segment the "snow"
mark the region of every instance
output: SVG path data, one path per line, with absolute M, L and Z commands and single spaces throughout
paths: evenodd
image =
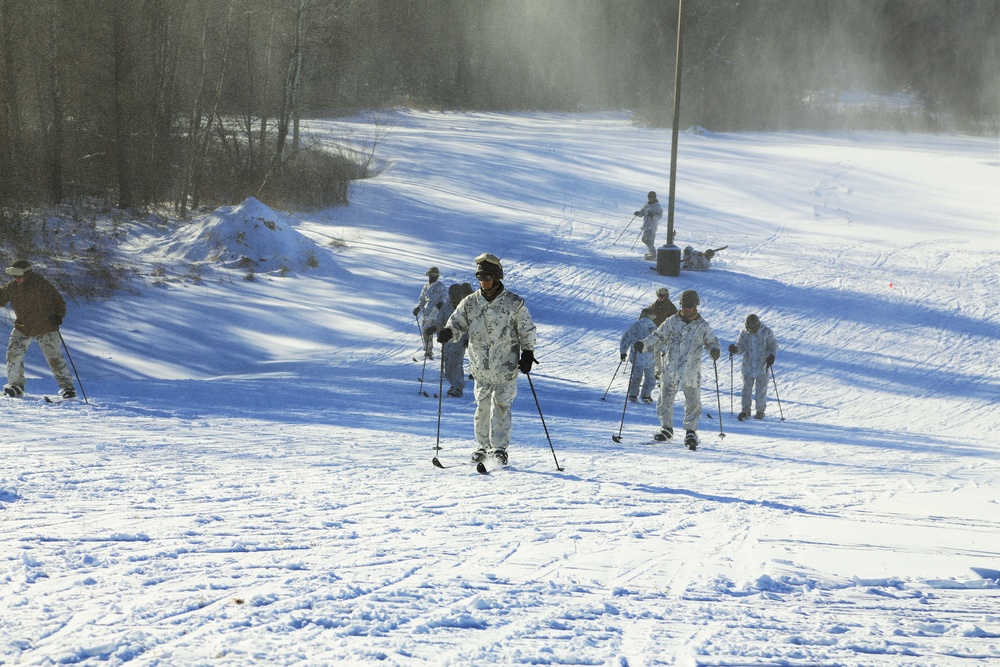
M 393 130 L 379 143 L 380 176 L 352 186 L 351 205 L 312 214 L 278 213 L 251 199 L 158 235 L 136 231 L 125 243 L 145 275 L 145 287 L 103 303 L 72 303 L 62 331 L 89 399 L 51 406 L 38 399 L 55 384 L 36 346 L 29 351 L 29 397 L 5 400 L 0 452 L 0 664 L 293 665 L 976 665 L 1000 662 L 1000 172 L 997 139 L 946 135 L 681 133 L 677 190 L 677 242 L 700 249 L 728 245 L 707 273 L 660 277 L 642 261 L 636 224 L 615 243 L 650 188 L 666 203 L 670 131 L 635 127 L 624 114 L 487 114 L 398 111 L 385 115 Z M 504 258 L 507 287 L 524 296 L 539 329 L 533 387 L 519 380 L 510 469 L 482 477 L 464 464 L 472 448 L 472 395 L 442 400 L 438 453 L 438 400 L 419 394 L 440 392 L 438 362 L 413 362 L 420 346 L 411 312 L 429 265 L 439 266 L 445 283 L 473 281 L 473 257 L 488 250 Z M 624 406 L 617 340 L 661 286 L 700 291 L 703 314 L 725 346 L 734 340 L 747 313 L 757 312 L 781 343 L 766 421 L 739 422 L 732 416 L 730 363 L 705 361 L 700 449 L 650 442 L 657 425 L 652 406 Z M 312 121 L 305 130 L 328 145 L 375 133 L 367 118 Z M 435 452 L 450 469 L 430 466 Z

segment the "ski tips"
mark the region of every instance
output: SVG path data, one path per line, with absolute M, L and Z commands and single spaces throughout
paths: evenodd
M 622 441 L 621 436 L 612 435 L 611 438 L 614 442 L 619 443 Z
M 437 457 L 433 457 L 432 459 L 432 463 L 435 467 L 444 469 L 442 468 L 446 467 L 441 463 Z
M 478 462 L 476 466 L 476 471 L 480 474 L 484 475 L 488 475 L 489 471 L 486 467 L 482 462 Z

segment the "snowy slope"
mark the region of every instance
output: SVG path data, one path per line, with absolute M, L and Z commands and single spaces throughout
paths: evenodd
M 701 248 L 728 245 L 711 272 L 661 278 L 641 260 L 637 223 L 617 240 L 650 188 L 666 201 L 670 132 L 632 126 L 625 115 L 398 113 L 387 115 L 393 129 L 378 147 L 383 173 L 353 187 L 350 206 L 309 215 L 275 213 L 250 200 L 156 238 L 137 230 L 127 246 L 145 266 L 146 287 L 103 304 L 72 304 L 63 332 L 90 399 L 49 407 L 37 399 L 55 385 L 36 347 L 30 351 L 29 398 L 0 402 L 0 664 L 86 664 L 631 665 L 976 665 L 1000 661 L 1000 183 L 1000 152 L 995 138 L 876 134 L 682 134 L 677 189 L 677 243 Z M 440 266 L 444 282 L 473 281 L 472 258 L 486 250 L 504 258 L 507 287 L 524 296 L 540 331 L 533 387 L 520 380 L 510 469 L 482 477 L 463 464 L 471 448 L 472 399 L 442 399 L 439 458 L 454 469 L 433 468 L 440 402 L 417 392 L 439 393 L 438 366 L 413 362 L 420 345 L 411 312 L 428 266 Z M 653 407 L 629 405 L 622 425 L 623 379 L 615 376 L 619 338 L 660 286 L 700 291 L 703 314 L 724 345 L 734 340 L 747 313 L 757 312 L 781 343 L 766 421 L 739 424 L 731 415 L 730 360 L 705 361 L 701 449 L 649 443 L 657 424 Z M 310 262 L 262 261 L 252 281 L 219 251 L 220 230 L 234 228 L 241 241 Z M 366 118 L 312 122 L 308 130 L 329 144 L 374 133 Z M 560 472 L 538 417 L 539 406 L 551 437 Z

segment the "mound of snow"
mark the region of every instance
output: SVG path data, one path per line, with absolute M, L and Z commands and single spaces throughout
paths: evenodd
M 249 197 L 238 205 L 219 207 L 200 221 L 184 227 L 173 234 L 167 241 L 166 253 L 190 262 L 205 262 L 218 263 L 227 268 L 251 268 L 260 272 L 298 270 L 317 266 L 322 253 L 318 251 L 315 243 L 290 226 L 284 216 L 274 211 L 253 197 Z

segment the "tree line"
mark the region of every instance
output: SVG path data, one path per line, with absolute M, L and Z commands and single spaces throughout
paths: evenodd
M 634 110 L 640 120 L 655 125 L 671 124 L 678 0 L 0 0 L 0 207 L 98 197 L 124 209 L 169 204 L 180 214 L 204 204 L 237 200 L 249 194 L 316 207 L 346 201 L 348 183 L 366 170 L 349 156 L 316 149 L 300 131 L 301 119 L 400 104 L 453 109 L 522 110 Z M 865 128 L 997 132 L 1000 121 L 1000 2 L 993 0 L 685 0 L 681 122 L 722 130 Z M 844 102 L 849 91 L 877 95 L 860 104 Z

